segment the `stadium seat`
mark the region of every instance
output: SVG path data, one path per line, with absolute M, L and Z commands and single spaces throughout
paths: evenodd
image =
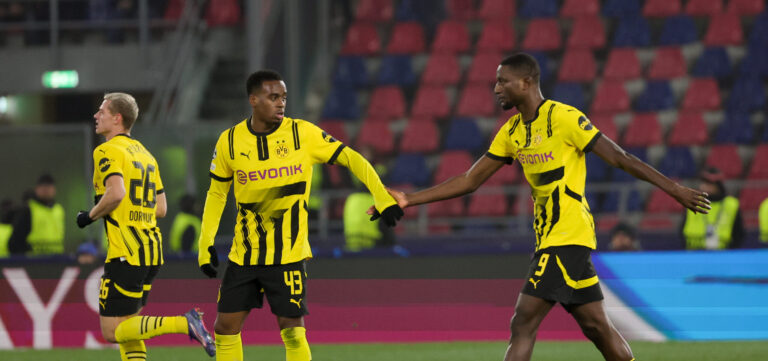
M 438 23 L 445 18 L 445 10 L 443 1 L 435 2 L 437 1 L 409 0 L 400 0 L 395 12 L 395 20 L 400 22 L 409 21 L 417 21 L 431 28 L 433 25 Z
M 740 64 L 739 71 L 740 74 L 749 76 L 768 77 L 768 39 L 765 45 L 761 46 L 750 46 L 747 53 Z M 768 33 L 768 26 L 766 26 L 765 32 Z
M 711 147 L 705 163 L 710 166 L 714 166 L 720 170 L 726 178 L 734 179 L 740 177 L 741 175 L 743 163 L 736 146 L 728 144 L 729 145 L 715 145 Z
M 601 212 L 618 212 L 620 207 L 621 195 L 621 191 L 610 191 L 605 194 L 601 206 Z M 628 193 L 626 201 L 626 211 L 640 211 L 643 207 L 643 200 L 637 191 L 633 190 Z M 615 173 L 626 173 L 619 170 Z
M 618 169 L 614 169 L 612 173 L 612 181 L 621 183 L 630 182 L 634 182 L 638 180 L 633 176 L 626 172 Z M 644 162 L 648 163 L 647 148 L 640 148 L 626 147 L 625 150 L 626 151 Z
M 634 109 L 641 112 L 647 112 L 665 110 L 674 108 L 676 101 L 671 87 L 669 83 L 664 81 L 648 81 L 643 91 L 635 100 Z
M 713 77 L 719 79 L 728 78 L 732 72 L 731 62 L 725 48 L 721 47 L 714 47 L 712 48 L 706 48 L 697 61 L 691 72 L 692 75 L 698 77 Z
M 355 89 L 351 87 L 337 86 L 332 89 L 327 98 L 322 114 L 322 118 L 329 119 L 335 119 L 354 120 L 360 118 L 360 113 L 357 101 L 357 93 Z
M 682 10 L 681 1 L 679 0 L 646 0 L 643 9 L 643 16 L 648 17 L 661 17 L 663 18 L 680 14 Z
M 619 20 L 619 24 L 614 34 L 613 42 L 613 46 L 618 47 L 645 47 L 651 45 L 650 36 L 650 29 L 646 20 L 639 16 L 630 16 Z
M 430 217 L 460 217 L 464 215 L 464 207 L 465 200 L 463 196 L 459 198 L 453 198 L 437 202 L 431 203 L 427 205 L 427 212 Z
M 661 144 L 662 137 L 661 130 L 657 117 L 655 113 L 643 113 L 639 114 L 635 114 L 624 133 L 623 139 L 621 145 L 628 147 L 646 147 Z
M 479 117 L 489 117 L 494 115 L 496 111 L 496 107 L 495 98 L 491 87 L 483 84 L 467 84 L 463 89 L 460 94 L 458 106 L 455 113 L 459 116 Z
M 467 213 L 467 216 L 474 217 L 502 217 L 507 215 L 508 205 L 504 195 L 492 194 L 476 194 L 471 197 Z
M 714 110 L 719 108 L 721 103 L 720 95 L 717 82 L 711 78 L 694 78 L 690 82 L 682 103 L 682 109 L 699 110 Z
M 762 144 L 755 147 L 754 157 L 751 164 L 750 169 L 748 176 L 749 179 L 768 179 L 768 144 Z
M 508 20 L 497 20 L 495 21 L 486 21 L 483 26 L 483 28 L 476 46 L 476 52 L 504 52 L 513 50 L 516 44 L 515 37 L 515 32 Z
M 477 14 L 475 7 L 475 0 L 447 0 L 446 2 L 447 12 L 450 19 L 457 20 L 472 20 L 476 18 Z
M 519 183 L 520 179 L 520 174 L 519 165 L 512 164 L 514 165 L 507 165 L 502 167 L 485 182 L 484 185 L 489 186 L 500 186 Z
M 583 49 L 570 49 L 565 52 L 558 76 L 558 80 L 562 82 L 592 82 L 596 77 L 596 69 L 597 67 L 595 59 L 591 50 Z
M 756 15 L 761 13 L 765 8 L 765 0 L 729 0 L 727 6 L 726 12 L 736 14 L 741 16 L 748 15 Z
M 359 150 L 363 147 L 370 147 L 377 152 L 376 154 L 386 155 L 391 154 L 394 150 L 394 141 L 392 133 L 387 122 L 364 122 L 357 137 L 356 146 Z
M 751 34 L 749 40 L 751 47 L 758 47 L 764 49 L 768 47 L 768 11 L 763 11 L 754 21 L 752 25 Z
M 706 46 L 718 46 L 741 45 L 743 42 L 743 32 L 740 19 L 737 14 L 729 13 L 715 15 L 710 19 L 708 29 L 704 38 L 704 42 Z
M 749 188 L 744 188 L 741 192 L 741 194 L 739 198 L 740 202 L 739 206 L 741 211 L 757 211 L 759 208 L 763 200 L 768 199 L 768 187 L 762 186 L 763 187 Z
M 662 190 L 654 187 L 650 195 L 648 203 L 646 207 L 646 212 L 651 213 L 681 213 L 685 208 L 673 198 Z
M 719 14 L 723 12 L 722 0 L 688 0 L 685 9 L 686 14 L 693 16 L 713 16 Z
M 609 17 L 624 18 L 630 16 L 636 16 L 640 14 L 641 10 L 640 3 L 636 0 L 606 0 L 604 4 L 602 9 L 603 15 Z
M 593 215 L 595 215 L 601 212 L 601 194 L 596 192 L 590 191 L 585 191 L 585 197 L 588 204 L 589 209 Z
M 461 174 L 469 169 L 473 163 L 473 159 L 469 152 L 465 151 L 453 150 L 443 152 L 434 175 L 434 184 L 439 184 L 452 177 Z
M 697 174 L 697 165 L 689 148 L 685 147 L 668 147 L 666 152 L 659 163 L 658 170 L 663 174 L 669 177 L 676 178 L 681 178 L 685 179 L 690 178 L 695 178 Z
M 744 76 L 737 80 L 731 89 L 727 103 L 728 110 L 733 111 L 744 111 L 749 112 L 761 110 L 766 106 L 766 94 L 763 82 L 760 78 Z
M 513 19 L 516 14 L 516 5 L 514 0 L 482 0 L 478 13 L 478 18 L 485 20 L 492 20 L 497 19 L 506 20 Z
M 610 51 L 603 73 L 603 77 L 606 79 L 615 80 L 629 80 L 639 78 L 641 74 L 640 65 L 635 49 L 627 48 L 615 48 Z
M 522 49 L 529 50 L 539 51 L 556 50 L 562 46 L 562 40 L 559 25 L 557 19 L 533 19 L 529 22 L 522 45 Z
M 382 60 L 379 72 L 378 81 L 378 85 L 390 85 L 409 86 L 415 84 L 416 78 L 411 65 L 411 57 L 407 55 L 386 55 Z
M 745 113 L 743 109 L 736 108 L 727 112 L 724 120 L 718 127 L 714 133 L 714 142 L 722 144 L 732 143 L 739 144 L 751 144 L 754 138 L 754 133 L 751 121 L 748 113 Z
M 334 86 L 363 87 L 368 85 L 368 76 L 363 57 L 357 56 L 339 56 L 337 60 L 336 68 L 334 72 L 333 80 Z
M 601 19 L 599 16 L 582 16 L 575 19 L 571 30 L 571 34 L 567 42 L 567 48 L 588 49 L 597 49 L 605 47 L 606 43 L 605 29 Z
M 381 49 L 381 43 L 376 29 L 374 25 L 366 23 L 354 23 L 348 28 L 344 44 L 341 51 L 341 55 L 361 55 L 365 56 L 376 55 Z
M 585 92 L 582 85 L 578 83 L 559 83 L 556 84 L 552 93 L 552 99 L 572 106 L 578 109 L 586 109 Z
M 622 82 L 616 81 L 610 81 L 606 80 L 601 82 L 598 86 L 592 103 L 591 110 L 593 112 L 619 112 L 628 111 L 630 100 Z
M 411 116 L 444 117 L 448 116 L 450 113 L 450 105 L 446 91 L 443 87 L 430 85 L 423 85 L 417 91 L 411 112 Z
M 600 4 L 599 0 L 565 0 L 562 5 L 560 11 L 560 16 L 562 17 L 573 18 L 583 16 L 595 16 L 600 14 Z
M 439 24 L 432 46 L 432 53 L 456 53 L 465 52 L 470 49 L 470 38 L 465 23 L 460 21 L 448 20 Z
M 424 31 L 422 26 L 419 22 L 401 22 L 395 24 L 387 48 L 387 52 L 391 54 L 415 54 L 424 52 L 425 48 Z
M 547 82 L 550 78 L 552 71 L 552 62 L 550 58 L 545 52 L 540 52 L 529 52 L 529 54 L 535 58 L 540 66 L 541 73 L 540 77 L 540 81 L 543 83 Z
M 662 30 L 658 43 L 660 46 L 681 45 L 685 45 L 698 41 L 698 34 L 695 23 L 691 17 L 684 15 L 679 15 L 666 18 Z
M 208 2 L 208 5 L 205 16 L 206 22 L 209 27 L 226 26 L 230 26 L 235 25 L 240 22 L 241 14 L 240 7 L 237 0 L 213 0 Z
M 400 140 L 400 146 L 399 151 L 406 153 L 426 153 L 436 151 L 438 148 L 440 140 L 439 132 L 434 120 L 426 118 L 421 120 L 416 119 L 412 119 L 408 122 Z
M 600 182 L 609 181 L 612 168 L 605 163 L 600 157 L 589 152 L 586 156 L 586 167 L 587 171 L 586 178 L 588 182 Z
M 700 112 L 683 112 L 678 114 L 678 119 L 674 124 L 667 141 L 669 146 L 676 146 L 705 145 L 708 141 L 707 126 Z
M 474 56 L 470 65 L 466 79 L 470 83 L 490 84 L 496 82 L 496 70 L 502 59 L 502 55 L 498 53 L 479 53 Z
M 182 15 L 185 5 L 186 0 L 169 0 L 166 6 L 163 17 L 164 20 L 173 21 L 178 21 Z
M 347 134 L 345 127 L 345 123 L 340 121 L 329 120 L 325 120 L 318 123 L 317 126 L 327 133 L 331 135 L 336 139 L 343 143 L 347 143 L 350 139 Z
M 401 89 L 396 86 L 382 86 L 374 89 L 370 97 L 368 110 L 367 113 L 369 117 L 374 117 L 387 119 L 400 118 L 405 115 L 405 100 Z
M 597 113 L 589 116 L 589 119 L 594 126 L 602 133 L 606 136 L 614 141 L 618 140 L 618 131 L 616 126 L 613 120 L 613 115 L 604 113 L 604 114 Z
M 451 122 L 448 128 L 443 146 L 443 149 L 448 150 L 461 150 L 474 151 L 484 147 L 487 142 L 474 120 L 470 118 L 454 118 Z
M 538 18 L 557 17 L 558 13 L 558 4 L 556 0 L 522 0 L 522 4 L 519 11 L 519 16 L 525 18 Z
M 397 156 L 392 169 L 388 174 L 389 183 L 394 184 L 409 184 L 419 187 L 428 185 L 430 181 L 430 173 L 423 155 L 419 154 L 411 154 L 405 153 Z
M 657 48 L 655 56 L 647 75 L 647 79 L 658 80 L 668 80 L 682 77 L 687 75 L 687 66 L 681 50 L 679 47 L 662 47 Z
M 461 68 L 456 56 L 449 54 L 432 54 L 429 58 L 422 74 L 421 82 L 425 85 L 454 85 L 459 82 L 461 75 Z
M 355 16 L 357 21 L 382 23 L 391 21 L 393 17 L 394 8 L 391 0 L 360 0 L 357 5 Z

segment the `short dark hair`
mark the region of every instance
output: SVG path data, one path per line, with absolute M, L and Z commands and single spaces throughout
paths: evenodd
M 502 60 L 501 65 L 510 67 L 512 69 L 532 77 L 536 83 L 539 83 L 541 71 L 537 60 L 532 56 L 527 53 L 519 52 L 511 55 Z
M 246 91 L 248 95 L 252 94 L 254 90 L 256 90 L 262 86 L 263 82 L 268 81 L 282 81 L 283 79 L 281 75 L 277 72 L 273 70 L 260 70 L 253 73 L 248 77 L 246 85 Z
M 37 180 L 36 186 L 37 185 L 54 185 L 55 183 L 54 179 L 52 175 L 48 173 L 43 173 L 45 174 L 41 174 Z

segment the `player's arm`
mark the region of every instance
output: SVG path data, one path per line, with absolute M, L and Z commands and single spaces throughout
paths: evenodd
M 77 218 L 78 227 L 83 228 L 94 221 L 107 215 L 117 208 L 126 194 L 122 174 L 116 173 L 107 178 L 105 181 L 105 192 L 94 207 L 89 211 L 79 211 Z
M 167 212 L 167 199 L 165 193 L 166 192 L 161 192 L 157 194 L 156 195 L 156 218 L 163 218 L 166 216 Z
M 591 150 L 607 163 L 612 166 L 623 170 L 637 178 L 655 185 L 677 200 L 681 204 L 685 207 L 695 212 L 707 213 L 710 208 L 710 202 L 706 193 L 683 186 L 665 176 L 649 165 L 624 150 L 604 134 L 598 137 Z
M 211 173 L 212 177 L 210 186 L 207 193 L 203 213 L 200 235 L 198 241 L 198 263 L 203 273 L 212 278 L 216 277 L 218 271 L 213 267 L 218 267 L 218 256 L 213 246 L 216 234 L 219 226 L 221 215 L 224 209 L 228 192 L 232 182 L 231 179 L 218 178 Z

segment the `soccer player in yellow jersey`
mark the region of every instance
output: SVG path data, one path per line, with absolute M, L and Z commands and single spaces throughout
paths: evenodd
M 252 112 L 251 116 L 221 133 L 214 150 L 210 169 L 211 183 L 206 199 L 199 242 L 199 266 L 208 277 L 217 277 L 218 256 L 213 245 L 228 191 L 233 184 L 238 215 L 234 229 L 235 234 L 228 258 L 229 262 L 219 289 L 217 317 L 214 328 L 218 361 L 243 360 L 241 328 L 251 309 L 263 307 L 265 296 L 277 321 L 288 361 L 305 361 L 311 359 L 303 317 L 307 313 L 305 260 L 313 257 L 308 238 L 307 214 L 313 165 L 323 163 L 344 165 L 373 193 L 375 207 L 386 224 L 393 227 L 404 213 L 393 197 L 389 195 L 370 163 L 358 153 L 307 121 L 285 117 L 287 90 L 281 76 L 274 71 L 264 70 L 251 74 L 245 84 Z
M 146 304 L 151 285 L 163 262 L 162 238 L 155 219 L 166 215 L 167 204 L 157 162 L 150 152 L 137 140 L 130 137 L 130 131 L 138 116 L 138 107 L 135 100 L 131 95 L 123 93 L 110 93 L 105 95 L 102 103 L 94 117 L 96 133 L 105 137 L 106 142 L 96 147 L 93 153 L 95 167 L 93 181 L 96 197 L 96 205 L 89 211 L 80 211 L 77 217 L 77 225 L 82 228 L 102 217 L 108 241 L 107 257 L 100 288 L 99 303 L 100 322 L 103 337 L 109 342 L 118 343 L 122 360 L 140 361 L 146 359 L 146 349 L 143 340 L 164 334 L 186 334 L 201 343 L 210 357 L 216 353 L 213 341 L 203 323 L 199 311 L 195 308 L 180 316 L 140 316 L 141 309 Z
M 581 111 L 568 105 L 543 98 L 539 85 L 540 68 L 535 59 L 528 54 L 518 53 L 505 58 L 498 67 L 494 92 L 505 111 L 516 106 L 520 113 L 510 118 L 495 137 L 488 152 L 464 173 L 428 189 L 408 194 L 390 189 L 402 208 L 461 196 L 472 192 L 500 168 L 516 159 L 521 163 L 525 176 L 531 187 L 535 208 L 533 228 L 536 236 L 535 254 L 531 261 L 525 285 L 518 298 L 511 324 L 511 337 L 504 361 L 530 360 L 538 327 L 555 303 L 561 303 L 579 324 L 583 332 L 598 348 L 606 360 L 633 360 L 629 346 L 607 317 L 598 280 L 590 258 L 591 250 L 596 248 L 594 222 L 584 195 L 586 173 L 585 153 L 592 151 L 609 164 L 657 186 L 692 211 L 706 213 L 709 208 L 707 194 L 675 183 L 651 167 L 625 151 L 598 130 Z

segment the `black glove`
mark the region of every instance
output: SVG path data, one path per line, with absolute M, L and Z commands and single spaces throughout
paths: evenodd
M 219 263 L 217 252 L 214 246 L 208 246 L 208 250 L 210 257 L 210 263 L 207 263 L 200 266 L 201 271 L 210 278 L 216 278 L 218 273 L 215 267 L 218 267 Z
M 77 216 L 77 224 L 79 228 L 83 228 L 94 222 L 94 220 L 90 218 L 89 213 L 88 211 L 80 211 Z
M 404 214 L 402 208 L 397 205 L 393 205 L 385 209 L 381 214 L 376 209 L 370 219 L 372 221 L 381 218 L 388 227 L 394 227 Z

